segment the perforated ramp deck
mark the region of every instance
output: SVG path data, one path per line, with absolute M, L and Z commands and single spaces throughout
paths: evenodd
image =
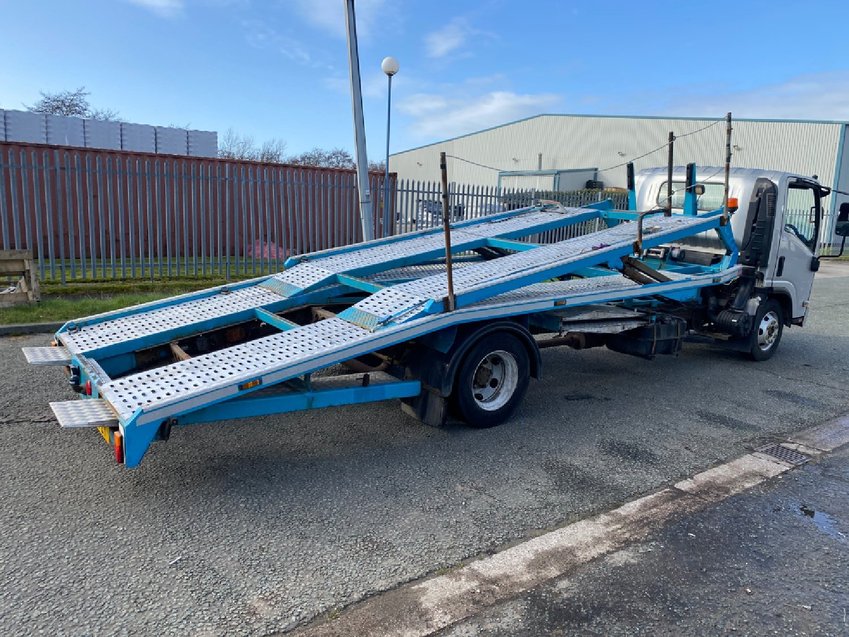
M 289 296 L 330 283 L 336 274 L 359 274 L 378 265 L 388 269 L 399 266 L 412 259 L 421 261 L 444 256 L 445 245 L 442 230 L 421 236 L 402 237 L 394 241 L 322 257 L 320 253 L 305 257 L 304 261 L 284 271 L 273 276 L 261 285 L 285 296 Z M 566 225 L 577 218 L 597 214 L 598 211 L 582 208 L 558 208 L 550 210 L 536 210 L 501 219 L 477 222 L 473 225 L 460 224 L 451 231 L 452 248 L 456 253 L 482 246 L 487 238 L 511 238 L 539 233 L 547 228 Z
M 469 297 L 467 304 L 486 298 L 491 290 L 496 290 L 512 283 L 518 288 L 533 282 L 534 278 L 565 275 L 569 272 L 569 265 L 585 260 L 588 255 L 595 253 L 597 263 L 602 263 L 617 252 L 630 247 L 636 238 L 636 224 L 626 223 L 593 233 L 487 261 L 473 264 L 458 270 L 454 275 L 454 291 L 459 307 L 464 303 L 464 296 Z M 390 322 L 402 322 L 419 316 L 429 303 L 441 302 L 448 295 L 447 280 L 445 274 L 436 274 L 385 288 L 360 301 L 340 315 L 368 329 L 375 329 Z M 650 217 L 644 223 L 644 243 L 655 244 L 666 238 L 710 223 L 705 218 L 678 216 L 668 217 Z
M 401 236 L 376 245 L 344 250 L 332 250 L 323 257 L 321 252 L 305 256 L 304 261 L 255 285 L 232 289 L 227 288 L 204 298 L 190 299 L 163 307 L 147 309 L 143 306 L 131 313 L 113 318 L 107 315 L 82 319 L 80 328 L 59 334 L 59 339 L 72 355 L 83 354 L 112 346 L 138 341 L 168 332 L 173 334 L 217 320 L 235 319 L 256 308 L 273 309 L 288 298 L 307 289 L 314 289 L 333 282 L 337 274 L 357 274 L 364 270 L 383 266 L 387 269 L 400 265 L 426 261 L 444 254 L 444 238 L 441 230 L 422 235 Z M 534 234 L 546 229 L 568 225 L 578 219 L 598 215 L 599 210 L 582 208 L 534 209 L 506 217 L 462 222 L 452 236 L 456 252 L 484 244 L 487 238 L 512 238 Z
M 180 410 L 185 410 L 236 393 L 240 384 L 260 378 L 265 385 L 304 373 L 301 369 L 318 358 L 332 358 L 334 362 L 340 360 L 340 356 L 345 349 L 368 340 L 370 332 L 336 317 L 314 323 L 169 365 L 111 381 L 100 387 L 100 394 L 112 404 L 122 419 L 129 420 L 138 408 L 150 413 L 181 402 Z M 201 398 L 200 403 L 181 403 L 193 397 Z M 267 375 L 279 370 L 279 379 Z
M 212 319 L 235 315 L 256 308 L 268 307 L 285 299 L 278 294 L 259 285 L 222 291 L 211 296 L 147 311 L 141 311 L 129 315 L 83 326 L 77 330 L 60 334 L 59 338 L 71 354 L 80 354 L 125 342 L 143 338 L 158 333 L 198 324 Z

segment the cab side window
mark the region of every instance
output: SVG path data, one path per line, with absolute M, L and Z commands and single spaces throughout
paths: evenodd
M 784 230 L 794 235 L 810 249 L 815 251 L 819 221 L 817 213 L 819 203 L 817 193 L 812 188 L 801 185 L 794 185 L 789 186 L 785 210 L 785 223 Z

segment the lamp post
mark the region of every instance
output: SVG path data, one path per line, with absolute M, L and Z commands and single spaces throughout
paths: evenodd
M 385 167 L 384 191 L 383 206 L 383 236 L 386 236 L 390 226 L 389 195 L 389 163 L 390 141 L 391 92 L 392 78 L 399 70 L 399 62 L 393 57 L 389 56 L 384 58 L 381 64 L 382 71 L 387 75 L 388 81 L 387 112 L 386 146 Z

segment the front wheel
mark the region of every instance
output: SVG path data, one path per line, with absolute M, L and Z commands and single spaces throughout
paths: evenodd
M 748 355 L 754 361 L 765 361 L 773 356 L 779 345 L 783 333 L 784 321 L 783 312 L 780 304 L 775 299 L 768 299 L 760 304 L 756 313 L 750 338 Z
M 523 344 L 513 334 L 493 333 L 484 337 L 467 352 L 457 373 L 452 394 L 452 403 L 459 416 L 470 426 L 477 428 L 487 428 L 496 426 L 507 420 L 524 397 L 529 383 L 529 356 Z

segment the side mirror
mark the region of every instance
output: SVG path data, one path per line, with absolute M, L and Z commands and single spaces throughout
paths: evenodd
M 835 234 L 839 236 L 845 237 L 849 236 L 849 202 L 842 202 L 839 208 L 835 229 Z

